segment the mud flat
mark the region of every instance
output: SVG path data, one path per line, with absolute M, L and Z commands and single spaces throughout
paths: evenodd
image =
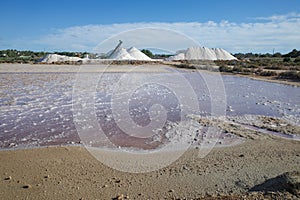
M 249 199 L 266 197 L 279 199 L 286 198 L 297 198 L 296 193 L 289 191 L 285 188 L 277 191 L 260 186 L 266 182 L 286 172 L 300 171 L 300 145 L 299 141 L 288 140 L 275 137 L 257 137 L 253 139 L 248 139 L 243 143 L 235 146 L 215 148 L 204 158 L 199 158 L 197 149 L 187 151 L 179 160 L 164 168 L 149 173 L 128 173 L 118 171 L 104 165 L 89 154 L 87 150 L 82 147 L 51 147 L 36 149 L 31 149 L 0 152 L 1 163 L 0 167 L 1 179 L 0 185 L 1 189 L 0 194 L 1 199 L 112 199 L 123 195 L 124 199 L 159 199 L 164 198 L 168 199 L 179 198 L 184 199 L 208 198 L 215 199 L 228 196 L 238 199 L 245 195 Z

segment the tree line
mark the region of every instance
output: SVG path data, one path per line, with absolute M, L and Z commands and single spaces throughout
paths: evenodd
M 13 49 L 9 49 L 5 50 L 0 50 L 0 62 L 23 62 L 21 63 L 37 62 L 51 52 L 49 52 L 39 51 L 35 52 L 35 51 L 26 50 L 22 51 Z M 292 51 L 286 54 L 282 54 L 278 52 L 273 54 L 268 53 L 264 54 L 250 53 L 240 53 L 232 54 L 240 60 L 247 59 L 257 59 L 268 58 L 272 59 L 281 58 L 286 62 L 294 61 L 299 62 L 300 60 L 300 51 L 295 49 L 292 50 Z M 65 51 L 61 52 L 52 52 L 56 54 L 75 57 L 79 57 L 84 58 L 87 54 L 91 58 L 96 58 L 97 56 L 98 55 L 87 52 L 70 52 Z M 160 58 L 162 59 L 168 57 L 172 55 L 157 54 L 153 54 L 150 50 L 146 49 L 143 49 L 142 52 L 151 58 L 158 59 L 156 58 Z
M 278 52 L 277 52 L 273 54 L 267 53 L 263 54 L 253 53 L 239 53 L 233 54 L 236 58 L 240 59 L 253 58 L 300 58 L 300 50 L 293 49 L 292 51 L 286 54 L 282 54 Z

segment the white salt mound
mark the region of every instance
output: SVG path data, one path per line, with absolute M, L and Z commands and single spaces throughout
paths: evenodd
M 212 48 L 210 49 L 206 47 L 189 47 L 185 53 L 185 59 L 188 60 L 216 60 L 216 55 Z
M 237 58 L 232 55 L 228 52 L 223 49 L 219 48 L 215 48 L 214 50 L 216 54 L 217 59 L 220 60 L 237 60 Z
M 109 58 L 109 59 L 120 60 L 150 60 L 152 59 L 140 51 L 137 48 L 133 47 L 132 47 L 128 49 L 122 48 L 117 49 Z
M 110 56 L 109 59 L 120 60 L 135 60 L 135 58 L 130 55 L 125 48 L 121 48 L 119 49 Z
M 167 60 L 185 60 L 185 53 L 179 53 L 175 55 L 168 58 Z
M 236 58 L 229 53 L 223 49 L 219 48 L 215 48 L 199 47 L 191 47 L 186 50 L 184 50 L 177 52 L 177 54 L 168 58 L 168 60 L 237 60 L 237 58 Z
M 62 55 L 54 54 L 49 54 L 47 55 L 40 61 L 46 63 L 58 62 L 62 62 L 71 61 L 76 62 L 83 59 L 79 58 L 80 57 L 70 57 Z
M 132 47 L 128 49 L 127 48 L 127 52 L 133 57 L 137 60 L 151 60 L 151 58 L 146 55 L 142 52 L 137 49 L 138 48 Z

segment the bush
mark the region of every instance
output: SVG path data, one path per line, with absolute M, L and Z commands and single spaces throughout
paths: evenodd
M 281 57 L 282 56 L 281 53 L 278 52 L 272 55 L 274 56 L 271 57 Z
M 300 66 L 293 66 L 289 67 L 289 70 L 293 70 L 300 71 Z
M 285 57 L 283 60 L 283 62 L 290 62 L 291 60 L 291 58 L 289 57 Z
M 261 76 L 275 76 L 278 74 L 276 72 L 272 71 L 263 71 L 258 74 Z
M 232 72 L 233 70 L 233 68 L 228 66 L 223 66 L 225 65 L 219 67 L 219 69 L 220 72 Z
M 249 67 L 248 65 L 248 68 L 252 68 L 253 69 L 258 68 L 258 66 L 253 64 L 252 63 Z
M 281 70 L 285 68 L 283 66 L 273 65 L 272 66 L 268 66 L 264 68 L 266 69 L 270 69 L 277 70 Z
M 288 79 L 300 81 L 300 72 L 294 71 L 285 71 L 287 72 L 283 72 L 279 74 L 278 78 L 283 79 Z
M 300 58 L 297 58 L 293 61 L 296 63 L 300 63 Z
M 234 66 L 232 70 L 232 71 L 237 72 L 243 72 L 243 67 L 239 66 Z

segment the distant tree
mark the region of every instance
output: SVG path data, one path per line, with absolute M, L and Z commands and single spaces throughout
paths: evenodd
M 295 58 L 299 56 L 300 56 L 300 51 L 298 51 L 295 49 L 292 50 L 292 51 L 287 54 L 284 55 L 284 57 L 288 57 Z
M 245 58 L 245 55 L 242 53 L 238 53 L 234 54 L 235 57 L 239 59 L 241 59 Z
M 282 56 L 281 53 L 277 52 L 278 53 L 273 54 L 273 57 L 281 57 Z
M 152 58 L 157 59 L 163 59 L 167 58 L 174 55 L 169 54 L 156 54 L 152 56 L 154 57 Z
M 143 49 L 143 50 L 140 51 L 149 57 L 152 58 L 154 57 L 154 56 L 151 51 L 147 49 Z

